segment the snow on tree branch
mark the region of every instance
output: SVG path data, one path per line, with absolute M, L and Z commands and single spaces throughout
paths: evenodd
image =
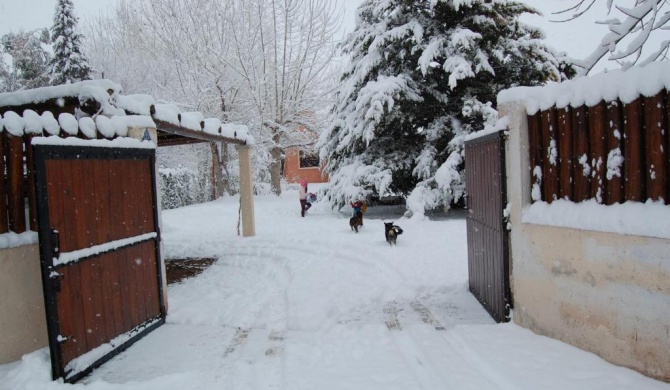
M 636 0 L 632 7 L 624 7 L 621 0 L 607 0 L 607 15 L 617 12 L 615 16 L 596 23 L 607 25 L 610 32 L 606 34 L 590 55 L 581 60 L 573 60 L 574 65 L 581 68 L 581 74 L 586 75 L 607 56 L 607 61 L 615 61 L 625 70 L 636 64 L 645 65 L 651 62 L 666 59 L 670 46 L 670 40 L 665 40 L 660 43 L 658 48 L 650 53 L 643 54 L 643 50 L 649 43 L 649 38 L 655 33 L 669 30 L 668 23 L 670 19 L 670 3 L 666 0 Z M 560 21 L 569 21 L 580 17 L 592 8 L 597 0 L 580 0 L 575 5 L 560 12 L 557 14 L 572 13 L 568 18 Z
M 330 126 L 321 136 L 317 145 L 331 180 L 328 199 L 333 207 L 344 205 L 354 196 L 372 191 L 383 197 L 386 191 L 408 197 L 408 206 L 415 215 L 427 208 L 448 207 L 464 194 L 462 151 L 464 136 L 498 120 L 493 103 L 499 90 L 513 86 L 542 84 L 549 80 L 565 79 L 564 69 L 570 69 L 543 43 L 541 31 L 518 21 L 519 15 L 534 10 L 514 0 L 366 0 L 358 7 L 356 28 L 343 43 L 342 50 L 351 59 L 338 88 Z

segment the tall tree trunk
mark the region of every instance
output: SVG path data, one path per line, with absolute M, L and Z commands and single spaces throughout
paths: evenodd
M 281 194 L 281 149 L 279 146 L 281 135 L 276 132 L 273 136 L 274 147 L 272 147 L 271 154 L 273 161 L 270 167 L 270 171 L 271 187 L 274 194 L 279 195 Z
M 220 165 L 223 171 L 222 184 L 222 193 L 224 191 L 230 195 L 234 195 L 233 189 L 231 188 L 230 173 L 228 169 L 228 165 L 230 161 L 230 156 L 229 147 L 228 143 L 222 143 L 221 159 L 221 163 Z
M 212 156 L 212 199 L 214 200 L 219 198 L 224 192 L 224 183 L 222 171 L 222 163 L 220 157 L 218 145 L 217 143 L 210 143 L 211 152 Z

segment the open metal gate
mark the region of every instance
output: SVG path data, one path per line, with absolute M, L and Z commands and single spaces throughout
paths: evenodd
M 505 167 L 505 149 L 504 132 L 502 131 L 467 141 L 465 145 L 465 163 L 468 206 L 467 229 L 469 289 L 497 322 L 509 322 L 509 311 L 512 303 L 509 279 L 509 266 L 508 235 L 504 213 L 507 201 Z
M 54 145 L 34 145 L 40 252 L 53 377 L 75 382 L 164 322 L 165 317 L 159 257 L 159 237 L 155 179 L 155 149 Z

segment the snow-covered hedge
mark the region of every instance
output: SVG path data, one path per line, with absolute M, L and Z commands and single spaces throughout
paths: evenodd
M 177 168 L 158 168 L 160 192 L 161 190 L 161 206 L 163 210 L 167 210 L 204 202 L 211 200 L 211 182 L 207 176 L 200 175 L 198 171 L 180 166 Z

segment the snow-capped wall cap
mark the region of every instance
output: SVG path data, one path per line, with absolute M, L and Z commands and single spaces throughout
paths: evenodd
M 221 135 L 228 138 L 231 138 L 245 141 L 246 145 L 250 145 L 254 144 L 254 138 L 249 133 L 248 127 L 244 125 L 230 124 L 223 124 L 221 127 Z
M 84 117 L 79 119 L 79 128 L 84 136 L 90 139 L 95 139 L 97 136 L 97 132 L 96 125 L 93 119 L 89 117 Z
M 189 129 L 198 131 L 202 130 L 201 123 L 204 122 L 204 117 L 202 113 L 198 112 L 184 112 L 180 114 L 181 119 L 180 124 L 184 127 Z
M 44 102 L 51 99 L 55 99 L 65 97 L 80 97 L 82 88 L 86 88 L 88 92 L 85 91 L 84 95 L 91 95 L 93 90 L 103 91 L 101 92 L 97 92 L 96 95 L 102 97 L 102 92 L 106 95 L 107 98 L 117 96 L 122 90 L 121 86 L 109 80 L 104 79 L 102 80 L 90 80 L 56 86 L 45 87 L 15 92 L 0 93 L 0 106 L 18 106 Z
M 23 117 L 25 124 L 25 130 L 24 128 L 26 134 L 41 134 L 43 131 L 43 125 L 41 117 L 35 112 L 31 110 L 25 110 L 23 113 Z
M 115 136 L 116 132 L 114 125 L 111 119 L 105 116 L 100 115 L 95 118 L 95 124 L 99 133 L 106 138 L 112 138 Z
M 4 122 L 4 126 L 11 135 L 16 136 L 22 136 L 24 131 L 25 126 L 25 122 L 21 116 L 16 113 L 12 111 L 8 111 L 3 115 Z
M 123 116 L 115 116 L 111 118 L 110 119 L 110 120 L 113 126 L 115 132 L 117 136 L 122 137 L 126 137 L 128 133 L 127 117 Z
M 116 106 L 129 112 L 140 115 L 144 115 L 151 116 L 151 106 L 155 104 L 155 100 L 152 96 L 144 94 L 133 94 L 131 95 L 127 95 L 119 96 L 116 100 Z
M 71 114 L 67 113 L 61 113 L 58 118 L 59 123 L 61 128 L 68 134 L 73 135 L 77 135 L 79 129 L 79 125 L 77 120 L 75 116 Z
M 75 137 L 62 138 L 57 136 L 51 136 L 47 137 L 34 137 L 31 142 L 34 145 L 59 145 L 82 146 L 104 147 L 119 148 L 132 148 L 155 149 L 155 146 L 153 142 L 143 142 L 137 139 L 131 138 L 117 138 L 112 140 L 100 139 L 102 140 L 95 139 L 87 140 Z
M 180 126 L 179 119 L 179 115 L 181 111 L 177 105 L 171 104 L 154 104 L 155 112 L 154 117 L 159 120 L 164 121 L 177 126 Z
M 217 118 L 208 118 L 204 120 L 205 125 L 203 130 L 207 133 L 219 135 L 219 130 L 221 127 L 221 121 Z
M 58 135 L 60 131 L 60 126 L 58 122 L 52 113 L 48 111 L 42 112 L 41 118 L 43 127 L 46 132 L 51 135 Z
M 464 140 L 467 141 L 483 137 L 490 134 L 495 133 L 502 130 L 507 130 L 509 125 L 509 118 L 505 116 L 497 120 L 496 124 L 490 125 L 486 125 L 484 129 L 476 132 L 474 132 L 465 136 Z
M 651 63 L 643 67 L 634 67 L 626 71 L 617 70 L 586 77 L 581 77 L 560 83 L 554 83 L 540 87 L 516 87 L 501 91 L 497 97 L 497 103 L 501 104 L 519 101 L 524 105 L 528 114 L 532 115 L 539 111 L 547 110 L 552 107 L 562 108 L 567 107 L 594 106 L 603 101 L 613 101 L 618 99 L 625 104 L 632 102 L 640 96 L 650 97 L 656 95 L 663 89 L 670 90 L 670 62 L 662 61 Z

